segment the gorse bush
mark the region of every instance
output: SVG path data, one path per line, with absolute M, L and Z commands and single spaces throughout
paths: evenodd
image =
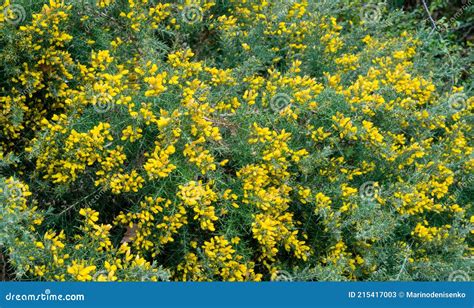
M 8 263 L 10 279 L 102 281 L 164 280 L 195 281 L 328 280 L 446 280 L 460 271 L 469 279 L 473 252 L 472 172 L 474 168 L 472 137 L 472 81 L 464 51 L 437 32 L 433 34 L 428 21 L 422 24 L 407 12 L 391 11 L 382 3 L 362 3 L 355 1 L 239 1 L 189 0 L 178 2 L 137 0 L 51 1 L 6 1 L 0 8 L 0 112 L 1 116 L 0 245 Z

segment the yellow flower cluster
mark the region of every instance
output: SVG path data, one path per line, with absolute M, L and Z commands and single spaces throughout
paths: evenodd
M 188 253 L 185 258 L 185 262 L 178 265 L 178 270 L 182 276 L 182 280 L 203 281 L 208 280 L 210 275 L 214 279 L 222 279 L 226 281 L 259 281 L 263 278 L 261 274 L 256 274 L 254 270 L 255 263 L 251 262 L 244 262 L 243 257 L 235 252 L 237 251 L 232 247 L 231 243 L 222 236 L 215 236 L 208 241 L 205 241 L 202 247 L 204 256 L 202 261 L 193 253 Z M 237 236 L 230 241 L 234 244 L 238 244 L 240 240 Z M 205 271 L 210 271 L 207 277 Z
M 192 208 L 195 214 L 193 219 L 199 221 L 201 229 L 204 230 L 215 231 L 214 221 L 219 220 L 215 212 L 215 208 L 212 204 L 218 200 L 217 195 L 212 189 L 212 182 L 204 186 L 201 181 L 198 182 L 192 181 L 184 185 L 180 185 L 178 196 L 186 207 Z
M 261 279 L 262 274 L 255 274 L 253 268 L 255 264 L 251 262 L 247 264 L 240 263 L 243 257 L 235 253 L 235 251 L 227 240 L 221 236 L 216 236 L 205 242 L 203 246 L 204 254 L 211 265 L 210 266 L 215 275 L 220 275 L 225 281 L 242 281 L 246 280 L 257 281 Z M 240 238 L 233 238 L 232 242 L 238 242 Z
M 131 242 L 133 247 L 140 251 L 153 251 L 154 256 L 159 254 L 162 246 L 166 244 L 174 241 L 173 236 L 178 232 L 180 228 L 187 224 L 186 208 L 180 206 L 173 209 L 171 200 L 166 200 L 162 198 L 158 198 L 146 197 L 144 201 L 140 203 L 140 207 L 138 211 L 133 211 L 126 214 L 122 212 L 115 218 L 115 224 L 119 224 L 127 227 L 130 233 L 125 235 L 123 242 Z
M 158 142 L 156 145 L 154 152 L 150 156 L 150 157 L 144 165 L 144 169 L 146 170 L 148 175 L 151 180 L 158 177 L 167 177 L 169 173 L 176 169 L 176 166 L 169 162 L 169 158 L 171 154 L 175 153 L 175 146 L 171 145 L 164 149 L 162 149 Z
M 95 224 L 99 219 L 99 213 L 89 208 L 82 208 L 79 212 L 80 215 L 85 217 L 84 224 L 82 228 L 85 233 L 91 235 L 90 237 L 96 241 L 97 241 L 94 247 L 97 247 L 97 251 L 108 251 L 112 249 L 112 244 L 110 238 L 110 229 L 113 227 L 109 224 Z
M 430 242 L 436 240 L 440 241 L 440 240 L 444 238 L 448 238 L 449 234 L 448 235 L 449 230 L 451 227 L 450 225 L 446 225 L 441 227 L 426 227 L 426 225 L 428 225 L 427 221 L 422 222 L 424 223 L 418 223 L 415 227 L 414 232 L 413 230 L 412 235 L 414 235 L 424 241 Z
M 19 27 L 20 38 L 21 42 L 20 51 L 13 51 L 21 54 L 24 50 L 35 54 L 35 60 L 33 64 L 24 62 L 20 73 L 11 79 L 11 93 L 0 95 L 0 125 L 3 136 L 0 147 L 6 150 L 11 149 L 21 138 L 22 134 L 37 130 L 41 127 L 41 119 L 49 112 L 58 112 L 64 107 L 70 92 L 68 81 L 73 79 L 72 68 L 74 62 L 68 51 L 64 50 L 65 44 L 71 41 L 72 36 L 63 30 L 68 17 L 67 12 L 72 8 L 61 1 L 49 1 L 49 5 L 45 4 L 41 12 L 33 15 L 31 24 Z M 8 11 L 12 1 L 6 1 L 0 8 L 0 29 L 6 25 L 5 18 L 4 13 Z M 16 54 L 12 60 L 18 61 Z
M 71 275 L 74 280 L 81 281 L 88 281 L 92 280 L 92 275 L 91 277 L 90 273 L 96 270 L 96 266 L 92 265 L 86 265 L 82 263 L 78 263 L 74 260 L 71 265 L 67 267 L 67 273 Z
M 305 149 L 295 151 L 290 149 L 287 143 L 292 135 L 283 131 L 279 134 L 264 127 L 260 127 L 254 122 L 254 135 L 249 139 L 249 143 L 263 145 L 261 156 L 262 163 L 258 165 L 247 165 L 238 172 L 237 176 L 242 179 L 244 194 L 243 203 L 254 205 L 260 212 L 253 216 L 252 230 L 254 238 L 259 242 L 262 252 L 261 259 L 267 267 L 272 268 L 271 263 L 275 261 L 281 244 L 287 252 L 293 251 L 294 257 L 306 260 L 312 251 L 303 240 L 298 239 L 298 231 L 293 220 L 293 214 L 287 211 L 289 207 L 291 187 L 284 183 L 290 175 L 288 171 L 291 161 L 297 162 L 308 153 Z

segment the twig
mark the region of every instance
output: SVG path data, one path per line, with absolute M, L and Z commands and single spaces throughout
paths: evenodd
M 425 9 L 426 12 L 433 26 L 433 31 L 437 29 L 437 27 L 436 23 L 432 17 L 428 7 L 425 0 L 421 0 Z
M 411 248 L 411 244 L 410 246 L 409 244 L 406 250 L 407 254 L 403 262 L 400 270 L 396 278 L 396 281 L 399 281 L 400 278 L 405 269 L 405 267 L 409 257 L 409 254 L 408 254 Z

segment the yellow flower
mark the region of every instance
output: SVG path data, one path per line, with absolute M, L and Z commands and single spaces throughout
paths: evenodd
M 79 214 L 85 217 L 86 219 L 86 223 L 92 225 L 94 225 L 96 221 L 97 222 L 99 218 L 99 214 L 97 211 L 93 210 L 90 208 L 82 208 L 81 210 L 80 208 Z
M 67 267 L 67 273 L 69 273 L 73 278 L 74 279 L 78 281 L 88 281 L 92 280 L 92 276 L 89 274 L 94 271 L 95 271 L 96 267 L 92 265 L 88 266 L 81 262 L 78 262 L 74 260 L 71 265 Z

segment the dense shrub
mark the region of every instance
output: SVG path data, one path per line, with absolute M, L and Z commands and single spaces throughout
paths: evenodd
M 6 1 L 0 8 L 1 124 L 0 243 L 11 267 L 11 278 L 41 280 L 190 280 L 194 281 L 293 280 L 447 280 L 452 272 L 461 271 L 469 278 L 473 249 L 472 172 L 474 168 L 472 137 L 472 80 L 463 48 L 447 40 L 448 32 L 433 32 L 429 24 L 381 3 L 362 3 L 358 1 L 225 1 L 203 0 L 176 2 L 138 0 L 56 1 Z

